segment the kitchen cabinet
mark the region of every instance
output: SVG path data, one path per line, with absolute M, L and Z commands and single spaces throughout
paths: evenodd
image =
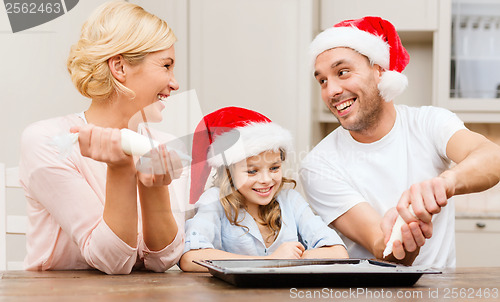
M 476 123 L 500 123 L 500 99 L 498 93 L 500 86 L 500 74 L 498 70 L 500 66 L 500 41 L 498 37 L 500 32 L 500 5 L 499 1 L 481 0 L 440 0 L 439 29 L 439 37 L 437 41 L 436 66 L 437 89 L 436 105 L 447 108 L 458 114 L 465 122 Z M 492 80 L 496 80 L 486 92 L 483 86 Z
M 455 227 L 456 231 L 456 243 L 457 267 L 483 267 L 500 266 L 500 260 L 497 253 L 500 249 L 500 217 L 495 218 L 457 218 Z

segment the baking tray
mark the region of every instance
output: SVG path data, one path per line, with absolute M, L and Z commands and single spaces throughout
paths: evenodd
M 423 274 L 438 274 L 442 272 L 428 268 L 398 265 L 390 263 L 368 259 L 281 259 L 271 260 L 244 259 L 240 260 L 213 260 L 193 261 L 196 263 L 207 268 L 213 276 L 239 287 L 405 287 L 414 285 Z

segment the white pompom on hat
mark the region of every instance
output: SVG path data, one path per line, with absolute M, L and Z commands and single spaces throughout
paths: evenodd
M 276 151 L 284 150 L 287 154 L 292 151 L 292 137 L 290 132 L 258 112 L 238 107 L 224 107 L 203 117 L 197 127 L 193 138 L 192 153 L 190 203 L 195 203 L 202 194 L 212 168 L 227 166 L 269 150 Z
M 368 58 L 372 64 L 376 64 L 385 69 L 378 87 L 381 95 L 385 101 L 391 101 L 405 90 L 408 84 L 407 78 L 402 72 L 409 62 L 409 54 L 403 46 L 395 28 L 390 22 L 379 17 L 368 16 L 359 19 L 347 20 L 341 22 L 329 28 L 318 34 L 311 44 L 309 50 L 312 66 L 314 66 L 317 56 L 327 50 L 339 47 L 346 47 L 355 50 Z

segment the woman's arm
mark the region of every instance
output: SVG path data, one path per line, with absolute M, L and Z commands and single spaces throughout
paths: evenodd
M 120 167 L 116 168 L 108 166 L 106 181 L 106 199 L 103 212 L 103 219 L 112 231 L 123 241 L 133 248 L 137 248 L 137 226 L 138 222 L 136 180 L 134 168 L 124 167 Z
M 168 186 L 171 184 L 172 180 L 180 177 L 183 170 L 180 159 L 175 152 L 168 152 L 163 144 L 150 155 L 152 159 L 149 167 L 152 172 L 150 174 L 138 172 L 138 185 L 142 219 L 144 244 L 152 251 L 158 251 L 163 249 L 173 241 L 178 232 L 178 226 L 173 214 Z
M 172 242 L 178 233 L 178 227 L 171 208 L 169 191 L 167 186 L 159 187 L 145 187 L 142 183 L 138 182 L 139 191 L 139 195 L 141 202 L 141 210 L 143 230 L 143 236 L 145 245 L 152 251 L 160 251 Z
M 111 167 L 83 157 L 77 149 L 68 157 L 61 158 L 56 148 L 46 143 L 61 129 L 60 120 L 56 123 L 52 121 L 39 123 L 26 129 L 21 139 L 21 156 L 20 171 L 22 182 L 31 205 L 36 209 L 30 213 L 30 219 L 34 225 L 44 225 L 29 233 L 32 244 L 28 254 L 27 265 L 32 269 L 52 269 L 54 265 L 64 263 L 63 269 L 73 269 L 82 266 L 82 259 L 91 267 L 109 274 L 128 274 L 137 260 L 137 230 L 131 222 L 137 218 L 136 182 L 134 170 L 121 169 L 116 166 Z M 71 242 L 78 246 L 80 256 L 61 252 L 62 247 Z M 117 213 L 122 213 L 126 218 L 118 219 Z M 103 216 L 105 206 L 109 215 Z M 85 146 L 89 148 L 90 140 Z M 60 228 L 63 232 L 58 235 Z
M 103 218 L 106 223 L 113 232 L 122 240 L 133 248 L 137 248 L 137 225 L 138 221 L 136 175 L 133 158 L 122 151 L 121 144 L 121 134 L 118 129 L 104 128 L 94 126 L 89 124 L 84 126 L 79 129 L 72 129 L 73 132 L 79 131 L 79 140 L 80 150 L 82 155 L 107 164 L 106 193 L 106 200 L 104 205 Z

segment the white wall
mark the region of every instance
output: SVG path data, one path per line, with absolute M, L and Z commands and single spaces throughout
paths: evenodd
M 310 101 L 310 90 L 313 79 L 307 67 L 307 48 L 313 33 L 313 4 L 317 1 L 303 0 L 162 0 L 130 0 L 167 21 L 178 37 L 176 45 L 176 76 L 180 85 L 180 92 L 196 88 L 203 114 L 208 113 L 223 106 L 235 105 L 257 110 L 291 130 L 296 142 L 296 148 L 299 152 L 309 149 L 311 118 Z M 7 167 L 18 166 L 20 135 L 26 126 L 36 121 L 85 110 L 90 102 L 78 93 L 72 84 L 66 68 L 66 61 L 71 45 L 77 41 L 82 24 L 94 9 L 104 1 L 92 0 L 82 0 L 67 14 L 36 28 L 12 34 L 4 6 L 0 4 L 0 162 L 5 162 Z M 25 204 L 21 192 L 7 192 L 10 202 L 7 211 L 12 214 L 23 214 Z M 10 254 L 22 260 L 23 241 L 12 237 L 13 247 Z M 296 169 L 296 162 L 290 166 Z
M 189 72 L 190 86 L 197 90 L 203 112 L 207 113 L 224 106 L 240 106 L 259 111 L 292 132 L 295 140 L 296 156 L 288 163 L 296 170 L 295 164 L 309 147 L 311 127 L 310 92 L 313 76 L 308 64 L 307 50 L 313 34 L 313 1 L 293 0 L 248 0 L 244 1 L 222 0 L 191 0 L 189 6 Z
M 130 2 L 138 3 L 150 11 L 167 20 L 176 33 L 179 40 L 176 46 L 177 65 L 176 74 L 181 86 L 180 91 L 196 88 L 204 114 L 227 105 L 243 106 L 260 111 L 291 130 L 296 138 L 300 149 L 305 149 L 309 141 L 310 114 L 309 109 L 309 89 L 312 79 L 307 72 L 305 63 L 307 47 L 312 35 L 312 14 L 311 1 L 295 0 L 249 0 L 243 1 L 221 0 L 199 1 L 172 0 L 168 1 L 139 0 Z M 0 161 L 5 162 L 8 167 L 17 165 L 19 158 L 19 138 L 23 129 L 34 121 L 84 110 L 90 103 L 73 88 L 65 66 L 70 45 L 77 41 L 81 26 L 93 9 L 104 1 L 86 0 L 78 3 L 76 7 L 65 15 L 38 27 L 12 35 L 4 6 L 0 7 L 0 55 L 2 59 L 0 88 L 2 93 L 0 101 Z
M 66 69 L 65 64 L 71 44 L 77 41 L 81 26 L 92 10 L 103 1 L 91 0 L 80 1 L 75 8 L 59 18 L 35 28 L 13 34 L 3 5 L 0 5 L 0 108 L 0 162 L 5 162 L 7 167 L 17 166 L 19 161 L 20 141 L 20 136 L 24 128 L 31 123 L 44 119 L 84 110 L 88 105 L 88 100 L 81 96 L 74 88 Z M 19 189 L 8 189 L 7 193 L 7 204 L 6 213 L 16 215 L 25 215 L 25 204 L 24 193 Z M 6 258 L 10 261 L 22 261 L 25 253 L 25 240 L 23 235 L 8 235 L 7 240 L 8 249 Z M 4 215 L 2 208 L 0 215 Z
M 0 51 L 1 65 L 0 89 L 1 93 L 0 100 L 0 161 L 5 162 L 8 167 L 17 165 L 19 158 L 19 141 L 22 130 L 29 124 L 35 121 L 82 110 L 88 106 L 88 101 L 79 94 L 73 87 L 65 66 L 66 59 L 69 52 L 70 45 L 77 41 L 81 25 L 93 9 L 103 1 L 91 0 L 79 1 L 77 6 L 66 14 L 52 21 L 29 30 L 12 34 L 4 5 L 0 6 Z

